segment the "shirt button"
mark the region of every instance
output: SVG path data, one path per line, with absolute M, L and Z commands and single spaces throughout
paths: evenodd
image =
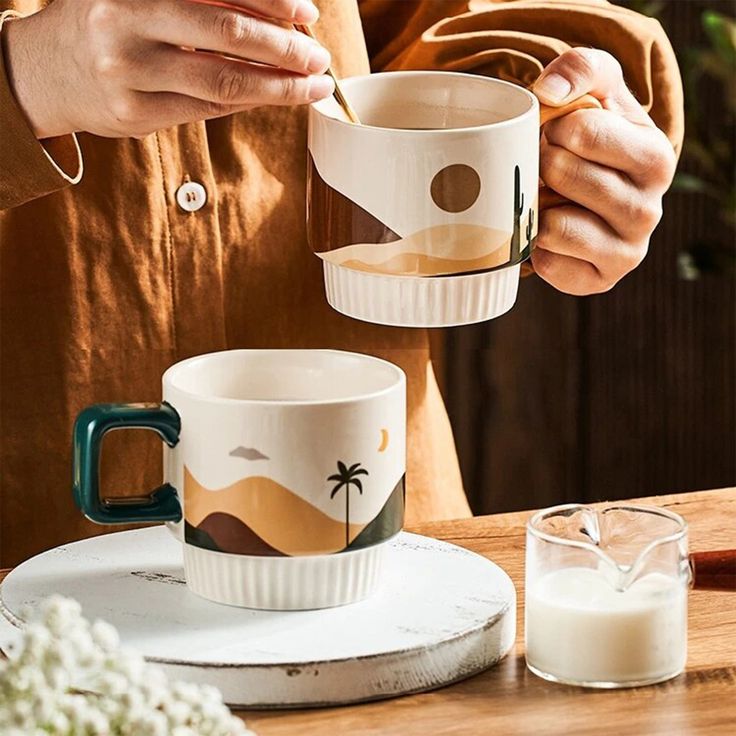
M 204 206 L 207 200 L 207 194 L 205 189 L 201 183 L 189 181 L 181 185 L 176 192 L 176 200 L 181 209 L 187 212 L 196 212 Z

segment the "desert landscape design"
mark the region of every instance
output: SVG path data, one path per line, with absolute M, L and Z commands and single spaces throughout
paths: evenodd
M 377 274 L 431 277 L 483 272 L 519 263 L 530 254 L 536 234 L 535 213 L 538 198 L 525 210 L 519 167 L 515 165 L 513 175 L 513 230 L 503 230 L 465 222 L 447 222 L 427 227 L 402 237 L 345 195 L 333 188 L 323 180 L 310 155 L 309 162 L 309 184 L 311 199 L 308 209 L 309 238 L 317 255 L 324 260 L 346 268 Z M 444 189 L 435 192 L 435 184 L 440 174 L 451 169 L 472 169 L 467 166 L 451 165 L 442 170 L 431 183 L 431 197 L 440 208 L 451 212 L 463 210 L 451 206 L 450 200 L 458 199 L 462 193 L 453 189 L 453 180 L 462 188 L 468 189 L 468 182 L 459 182 L 456 177 L 445 177 Z M 476 192 L 468 201 L 475 200 Z
M 328 554 L 370 546 L 391 537 L 401 529 L 404 513 L 404 477 L 400 479 L 379 513 L 369 523 L 361 524 L 332 518 L 287 488 L 267 477 L 255 475 L 246 477 L 222 489 L 209 489 L 198 482 L 186 466 L 184 472 L 185 540 L 190 544 L 216 551 L 259 556 L 290 556 Z M 333 482 L 332 488 L 326 483 L 326 493 L 336 490 Z M 341 495 L 352 491 L 342 485 Z

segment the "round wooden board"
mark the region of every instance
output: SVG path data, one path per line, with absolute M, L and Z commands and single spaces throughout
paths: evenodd
M 500 660 L 514 644 L 516 607 L 514 586 L 506 572 L 485 558 L 449 543 L 403 532 L 390 542 L 383 582 L 378 592 L 368 600 L 339 608 L 292 612 L 257 611 L 215 604 L 190 593 L 184 584 L 180 545 L 165 527 L 150 528 L 109 534 L 59 547 L 32 558 L 13 570 L 0 586 L 0 600 L 6 621 L 0 630 L 0 646 L 7 647 L 17 635 L 24 606 L 34 607 L 45 597 L 56 592 L 79 600 L 88 619 L 102 618 L 118 628 L 123 644 L 141 652 L 149 660 L 163 665 L 170 677 L 217 686 L 228 705 L 240 707 L 298 707 L 333 705 L 378 699 L 436 688 L 480 672 Z

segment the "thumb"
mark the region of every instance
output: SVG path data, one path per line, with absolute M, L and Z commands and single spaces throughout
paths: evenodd
M 649 119 L 641 106 L 625 84 L 621 64 L 609 53 L 601 50 L 582 47 L 578 47 L 565 52 L 548 65 L 533 85 L 532 90 L 542 103 L 553 106 L 561 106 L 586 94 L 591 94 L 602 102 L 604 108 L 621 114 L 632 122 L 649 124 Z

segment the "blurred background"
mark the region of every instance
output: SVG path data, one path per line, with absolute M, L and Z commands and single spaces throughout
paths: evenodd
M 480 325 L 437 332 L 433 335 L 436 370 L 455 431 L 466 489 L 475 514 L 526 509 L 570 501 L 598 501 L 736 485 L 736 237 L 735 222 L 736 4 L 728 0 L 616 0 L 618 4 L 658 18 L 669 35 L 677 55 L 685 84 L 686 138 L 675 184 L 664 200 L 664 217 L 653 236 L 647 260 L 610 293 L 581 299 L 563 296 L 534 276 L 523 281 L 515 308 L 503 318 Z

